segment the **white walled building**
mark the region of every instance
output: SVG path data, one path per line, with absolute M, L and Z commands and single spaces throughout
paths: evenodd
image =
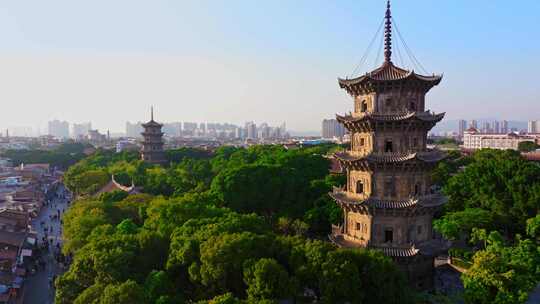
M 520 142 L 537 142 L 540 138 L 536 136 L 530 135 L 522 135 L 514 133 L 502 134 L 488 134 L 479 132 L 478 129 L 470 128 L 464 132 L 463 145 L 463 149 L 468 149 L 475 150 L 484 148 L 497 149 L 503 150 L 510 149 L 517 150 Z

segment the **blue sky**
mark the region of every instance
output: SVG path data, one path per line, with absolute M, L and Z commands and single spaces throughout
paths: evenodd
M 350 74 L 363 54 L 383 18 L 385 7 L 384 0 L 344 1 L 206 1 L 138 0 L 48 1 L 0 1 L 0 83 L 0 97 L 7 110 L 0 114 L 0 127 L 44 125 L 48 119 L 60 118 L 75 122 L 91 120 L 97 128 L 121 131 L 126 120 L 145 120 L 150 103 L 156 105 L 156 116 L 163 121 L 216 121 L 240 123 L 250 120 L 277 124 L 285 121 L 292 130 L 319 130 L 321 119 L 352 109 L 351 99 L 339 89 L 336 79 Z M 470 1 L 394 0 L 393 15 L 408 45 L 429 72 L 444 73 L 444 81 L 430 93 L 428 103 L 433 110 L 447 112 L 448 119 L 492 117 L 524 120 L 540 118 L 540 90 L 536 80 L 540 66 L 538 55 L 540 48 L 540 1 L 522 0 L 518 1 L 488 0 Z M 374 68 L 376 57 L 373 53 L 361 72 Z

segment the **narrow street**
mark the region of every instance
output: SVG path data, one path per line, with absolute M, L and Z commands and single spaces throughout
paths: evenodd
M 28 277 L 25 283 L 25 288 L 24 304 L 49 304 L 54 303 L 54 289 L 52 285 L 53 279 L 64 271 L 63 266 L 55 260 L 55 254 L 59 253 L 62 244 L 61 217 L 63 213 L 68 207 L 68 201 L 70 198 L 67 190 L 61 185 L 48 205 L 43 207 L 38 217 L 32 221 L 32 229 L 38 233 L 38 244 L 43 245 L 45 237 L 49 245 L 48 250 L 44 251 L 42 256 L 45 263 L 45 269 L 39 268 L 36 273 Z

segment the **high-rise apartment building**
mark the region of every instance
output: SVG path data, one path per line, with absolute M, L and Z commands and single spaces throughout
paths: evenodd
M 72 126 L 72 137 L 76 139 L 84 137 L 88 135 L 88 133 L 92 128 L 91 122 L 86 122 L 88 123 L 73 123 Z
M 471 120 L 469 126 L 470 127 L 476 129 L 478 129 L 478 124 L 476 120 Z
M 181 136 L 182 128 L 182 123 L 178 122 L 174 122 L 170 123 L 164 123 L 163 125 L 163 129 L 162 129 L 165 135 L 172 137 L 179 137 Z
M 503 120 L 501 124 L 501 133 L 505 134 L 509 133 L 508 121 L 507 120 Z
M 53 120 L 48 122 L 48 135 L 50 135 L 59 138 L 68 138 L 69 136 L 69 123 L 66 121 Z
M 127 122 L 126 123 L 126 137 L 135 138 L 140 137 L 142 132 L 143 132 L 142 122 L 133 123 Z
M 336 138 L 340 138 L 344 136 L 345 134 L 345 129 L 344 127 L 338 120 L 334 119 L 324 119 L 322 122 L 322 137 L 325 138 L 329 139 Z
M 530 133 L 538 133 L 538 121 L 537 121 L 531 120 L 533 121 L 528 121 L 528 127 L 527 132 Z
M 482 125 L 482 132 L 487 134 L 492 133 L 491 131 L 491 127 L 489 122 L 483 122 Z
M 462 138 L 464 134 L 464 132 L 467 128 L 467 121 L 465 120 L 459 120 L 459 136 Z
M 258 137 L 257 131 L 257 127 L 255 123 L 253 122 L 247 122 L 245 125 L 246 138 L 249 139 L 257 139 Z
M 500 134 L 501 133 L 500 126 L 500 122 L 498 121 L 493 121 L 491 126 L 492 128 L 492 132 L 496 134 Z

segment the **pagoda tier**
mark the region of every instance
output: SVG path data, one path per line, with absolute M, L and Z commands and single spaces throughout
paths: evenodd
M 357 155 L 353 152 L 339 152 L 334 154 L 334 157 L 340 162 L 341 166 L 350 169 L 366 171 L 370 171 L 378 168 L 381 169 L 392 167 L 396 169 L 403 168 L 403 169 L 424 168 L 424 167 L 431 168 L 447 156 L 444 152 L 437 150 L 428 150 L 423 152 L 403 153 L 371 153 L 363 155 Z
M 340 206 L 348 211 L 351 211 L 364 214 L 371 214 L 378 213 L 382 215 L 384 211 L 389 211 L 394 215 L 399 214 L 401 216 L 415 216 L 420 214 L 431 213 L 436 211 L 447 202 L 447 198 L 439 192 L 424 195 L 412 196 L 404 200 L 390 200 L 380 199 L 369 196 L 355 194 L 344 190 L 340 188 L 335 187 L 330 195 Z
M 387 61 L 379 68 L 362 76 L 352 79 L 344 79 L 338 78 L 338 80 L 340 87 L 346 90 L 351 96 L 355 96 L 372 93 L 373 92 L 383 92 L 386 90 L 392 90 L 398 88 L 414 88 L 424 92 L 428 91 L 434 86 L 438 85 L 442 79 L 442 76 L 437 75 L 425 76 L 417 74 L 413 71 L 409 71 L 395 66 L 391 61 Z
M 163 125 L 153 120 L 153 117 L 152 117 L 150 121 L 141 125 L 143 126 L 141 127 L 146 128 L 156 128 L 160 129 L 164 126 Z M 153 114 L 151 115 L 153 116 Z
M 343 115 L 345 116 L 336 115 L 336 119 L 347 129 L 352 132 L 369 132 L 393 130 L 415 130 L 419 129 L 427 131 L 431 130 L 434 126 L 444 118 L 445 113 L 441 113 L 437 114 L 426 111 L 427 112 L 407 112 L 392 114 L 363 113 L 359 115 Z
M 408 259 L 415 257 L 430 257 L 435 256 L 446 250 L 450 247 L 450 242 L 438 239 L 431 240 L 416 244 L 409 244 L 401 246 L 369 246 L 370 248 L 380 250 L 387 256 L 397 259 L 403 258 Z M 336 227 L 338 231 L 330 236 L 330 240 L 339 247 L 350 248 L 364 248 L 359 243 L 346 237 L 347 236 L 338 232 L 341 227 Z
M 164 132 L 158 131 L 154 132 L 141 132 L 140 134 L 144 137 L 153 137 L 161 139 L 164 134 Z

